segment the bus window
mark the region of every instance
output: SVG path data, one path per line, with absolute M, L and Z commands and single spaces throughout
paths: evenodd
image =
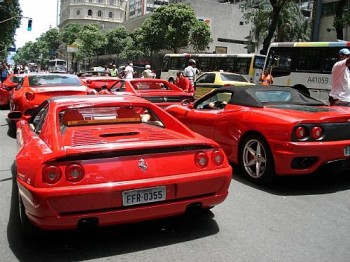
M 285 71 L 289 72 L 291 69 L 291 56 L 288 54 L 281 54 L 279 55 L 274 57 L 273 61 L 273 70 L 276 71 Z
M 322 50 L 318 49 L 305 49 L 300 51 L 298 55 L 297 62 L 296 66 L 297 66 L 296 70 L 305 71 L 320 71 L 320 66 L 322 65 L 321 61 L 322 57 Z

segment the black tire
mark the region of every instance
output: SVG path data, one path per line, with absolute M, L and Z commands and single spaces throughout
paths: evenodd
M 276 176 L 275 173 L 274 162 L 270 147 L 264 138 L 260 135 L 256 134 L 253 134 L 246 137 L 243 141 L 240 148 L 239 153 L 239 163 L 242 174 L 251 181 L 257 184 L 267 184 L 272 182 Z
M 23 237 L 26 238 L 33 238 L 37 237 L 41 235 L 41 230 L 32 224 L 29 220 L 26 214 L 24 205 L 20 195 L 18 191 L 18 207 L 20 224 L 22 232 Z
M 299 92 L 308 97 L 310 97 L 310 91 L 304 86 L 299 84 L 291 87 L 294 89 L 295 89 Z

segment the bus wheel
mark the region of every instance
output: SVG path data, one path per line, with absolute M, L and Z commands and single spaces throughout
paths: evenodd
M 308 89 L 304 86 L 300 84 L 292 86 L 293 89 L 295 89 L 304 95 L 310 97 L 310 93 Z

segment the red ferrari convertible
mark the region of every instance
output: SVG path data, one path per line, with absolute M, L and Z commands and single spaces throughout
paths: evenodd
M 122 96 L 108 95 L 110 96 L 70 96 L 54 97 L 45 101 L 41 106 L 32 111 L 32 115 L 28 121 L 21 119 L 21 112 L 10 112 L 8 117 L 13 120 L 17 120 L 17 137 L 19 148 L 16 158 L 17 182 L 19 193 L 20 218 L 23 232 L 28 235 L 36 233 L 37 228 L 49 230 L 69 229 L 127 223 L 178 215 L 187 212 L 209 209 L 223 202 L 227 196 L 232 176 L 232 169 L 223 151 L 217 143 L 194 132 L 160 108 L 148 101 L 135 96 L 126 95 Z
M 12 91 L 19 83 L 25 75 L 23 74 L 10 74 L 2 84 L 0 82 L 0 109 L 5 109 L 9 107 L 10 96 L 11 96 Z
M 230 161 L 239 166 L 246 177 L 257 183 L 264 183 L 269 182 L 277 175 L 300 175 L 313 173 L 320 168 L 335 165 L 335 170 L 350 169 L 350 108 L 344 107 L 329 107 L 319 101 L 303 95 L 294 89 L 282 87 L 232 87 L 216 89 L 192 103 L 169 106 L 166 110 L 193 130 L 216 141 L 221 145 Z
M 110 92 L 106 93 L 118 94 L 118 92 L 128 92 L 140 97 L 141 97 L 154 103 L 161 107 L 166 107 L 173 104 L 180 104 L 184 100 L 194 101 L 193 93 L 187 93 L 182 90 L 175 85 L 165 80 L 160 79 L 144 78 L 137 78 L 133 79 L 121 79 L 115 82 L 115 84 L 110 87 Z
M 10 111 L 22 111 L 24 119 L 25 118 L 30 115 L 30 110 L 35 107 L 39 106 L 42 102 L 49 98 L 54 96 L 71 95 L 92 95 L 97 93 L 96 91 L 85 86 L 77 76 L 68 74 L 57 74 L 54 73 L 50 74 L 28 74 L 24 76 L 22 80 L 13 91 L 13 92 L 10 98 Z

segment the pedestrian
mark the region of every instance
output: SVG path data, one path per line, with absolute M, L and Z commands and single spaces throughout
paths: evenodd
M 194 82 L 196 78 L 196 74 L 198 73 L 198 69 L 196 67 L 196 61 L 193 59 L 189 59 L 188 64 L 188 66 L 184 69 L 183 74 L 184 76 L 188 78 L 194 88 Z
M 124 71 L 124 78 L 127 79 L 132 79 L 134 74 L 133 63 L 131 62 L 129 62 L 125 68 Z
M 6 64 L 7 63 L 3 63 L 2 65 L 1 74 L 1 82 L 4 82 L 6 79 L 9 73 L 8 68 Z
M 115 77 L 117 76 L 118 72 L 118 71 L 115 64 L 113 64 L 112 69 L 110 71 L 110 76 Z
M 273 78 L 272 76 L 266 68 L 265 70 L 260 76 L 259 80 L 261 85 L 266 86 L 271 86 L 269 85 L 273 84 Z
M 184 76 L 183 71 L 178 71 L 177 73 L 177 77 L 175 83 L 175 85 L 182 89 L 183 90 L 188 93 L 194 93 L 194 87 L 188 78 Z
M 329 101 L 330 105 L 350 106 L 350 74 L 349 70 L 350 62 L 350 52 L 348 48 L 344 48 L 339 51 L 339 61 L 334 64 L 332 68 L 332 83 L 331 90 L 329 96 Z
M 145 64 L 145 69 L 142 73 L 142 77 L 145 78 L 155 78 L 155 76 L 151 69 L 151 67 L 148 63 L 146 66 Z

